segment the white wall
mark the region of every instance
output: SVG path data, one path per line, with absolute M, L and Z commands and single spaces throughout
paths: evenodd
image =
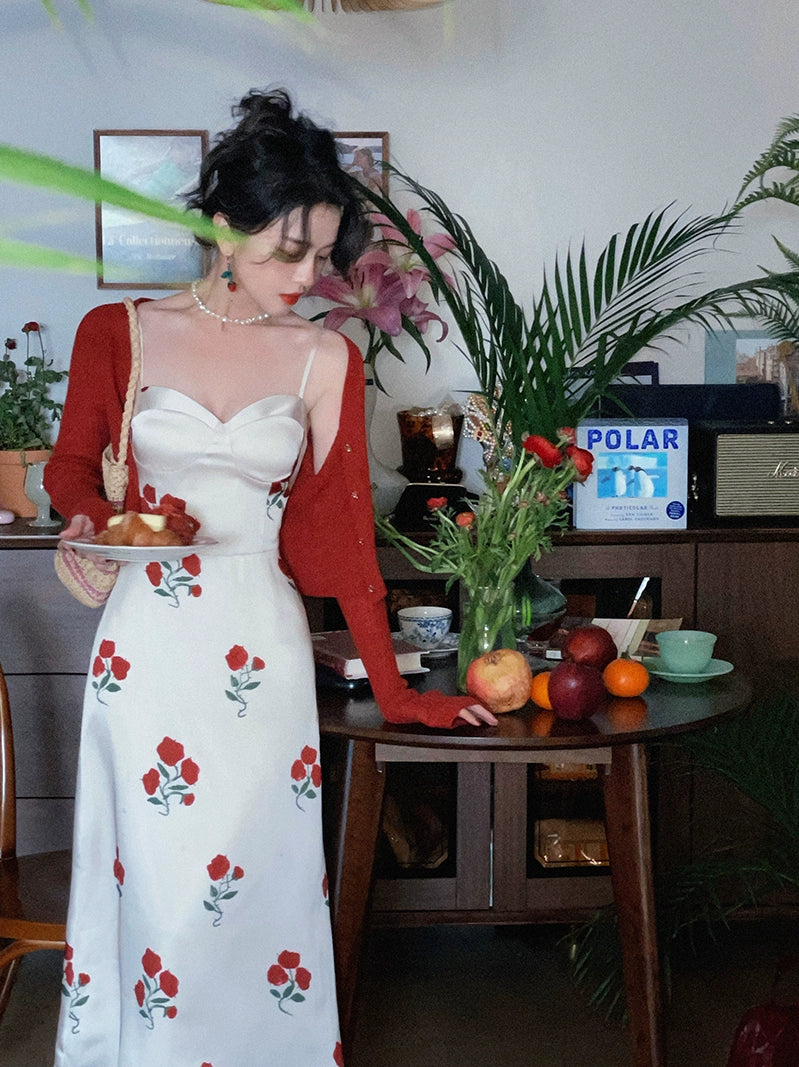
M 316 33 L 279 17 L 269 21 L 200 0 L 92 0 L 96 20 L 87 25 L 73 0 L 56 0 L 63 28 L 53 28 L 39 0 L 2 0 L 0 15 L 4 60 L 0 74 L 0 140 L 91 166 L 93 128 L 208 128 L 211 133 L 230 124 L 230 105 L 252 86 L 285 85 L 312 117 L 337 129 L 389 130 L 395 163 L 438 191 L 467 218 L 490 256 L 498 261 L 522 303 L 537 288 L 544 265 L 585 239 L 595 256 L 612 234 L 671 202 L 696 212 L 715 211 L 736 195 L 744 171 L 769 142 L 779 119 L 798 110 L 799 25 L 793 0 L 636 0 L 455 0 L 423 11 L 372 13 L 318 12 Z M 43 323 L 50 353 L 66 366 L 75 328 L 87 308 L 123 294 L 97 289 L 94 278 L 0 268 L 0 337 L 16 336 L 29 318 Z M 94 207 L 3 184 L 0 188 L 0 223 L 4 235 L 54 245 L 94 255 Z M 434 401 L 472 384 L 471 370 L 449 342 L 443 342 L 427 378 L 420 355 L 409 349 L 407 366 L 383 366 L 392 397 L 380 397 L 374 443 L 380 457 L 396 466 L 400 454 L 392 412 L 409 403 Z M 758 261 L 778 265 L 767 236 L 778 225 L 789 242 L 797 223 L 765 215 L 735 247 L 749 250 L 721 259 L 720 270 L 736 274 L 754 271 Z M 702 339 L 691 333 L 669 349 L 662 362 L 662 381 L 702 381 Z

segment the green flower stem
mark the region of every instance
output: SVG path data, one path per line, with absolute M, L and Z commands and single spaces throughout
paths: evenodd
M 486 490 L 476 503 L 472 525 L 461 526 L 451 508 L 437 508 L 430 517 L 434 532 L 430 542 L 420 542 L 396 530 L 389 520 L 381 516 L 376 517 L 377 530 L 418 569 L 428 573 L 450 573 L 447 589 L 459 578 L 469 590 L 490 584 L 507 587 L 530 558 L 539 559 L 551 546 L 551 531 L 565 525 L 567 502 L 562 493 L 575 479 L 575 467 L 569 459 L 554 468 L 545 468 L 536 455 L 524 453 L 505 478 L 503 470 L 483 471 Z

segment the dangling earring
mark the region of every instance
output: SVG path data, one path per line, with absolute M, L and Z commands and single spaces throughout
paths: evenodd
M 231 257 L 228 255 L 226 269 L 222 272 L 221 277 L 227 281 L 227 288 L 232 292 L 236 291 L 237 285 L 233 279 L 233 275 L 231 267 Z

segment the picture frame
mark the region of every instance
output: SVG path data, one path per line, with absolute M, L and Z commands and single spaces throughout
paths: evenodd
M 344 170 L 353 175 L 366 186 L 387 197 L 389 193 L 389 171 L 384 165 L 389 163 L 389 132 L 334 132 L 340 163 Z
M 783 411 L 787 415 L 799 415 L 799 341 L 785 340 L 779 341 L 767 334 L 763 328 L 753 325 L 729 330 L 705 331 L 705 384 L 745 384 L 773 382 L 779 385 Z
M 203 274 L 208 255 L 188 229 L 98 202 L 95 209 L 98 270 L 97 287 L 101 289 L 182 289 Z M 94 131 L 94 169 L 99 175 L 146 195 L 181 207 L 186 193 L 196 185 L 202 160 L 208 148 L 208 131 L 196 129 L 170 130 L 148 129 L 98 129 Z

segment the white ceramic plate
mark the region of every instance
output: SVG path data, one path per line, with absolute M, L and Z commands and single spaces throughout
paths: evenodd
M 161 546 L 134 546 L 97 544 L 92 539 L 80 539 L 63 542 L 67 545 L 85 553 L 99 556 L 104 559 L 122 562 L 163 562 L 181 559 L 195 553 L 199 554 L 203 548 L 217 544 L 217 541 L 207 538 L 198 537 L 189 545 Z
M 659 659 L 655 657 L 643 657 L 642 662 L 651 675 L 670 681 L 681 683 L 696 683 L 726 674 L 733 670 L 733 664 L 727 661 L 716 659 L 712 659 L 705 671 L 697 674 L 685 674 L 668 672 L 663 667 Z
M 451 655 L 457 652 L 458 644 L 459 634 L 451 632 L 442 639 L 438 645 L 433 648 L 419 648 L 419 650 L 424 656 L 441 657 Z M 404 640 L 403 636 L 399 631 L 391 635 L 396 638 Z

